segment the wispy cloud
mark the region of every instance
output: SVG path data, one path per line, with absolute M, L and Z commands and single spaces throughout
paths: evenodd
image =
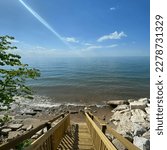
M 111 7 L 110 10 L 112 11 L 116 9 L 115 7 Z
M 106 46 L 106 48 L 113 48 L 118 46 L 118 44 L 114 44 Z
M 94 46 L 90 46 L 85 49 L 88 50 L 89 50 L 102 48 L 102 46 L 98 45 L 92 45 Z
M 87 46 L 91 46 L 93 44 L 89 43 L 83 43 L 83 45 Z
M 123 37 L 127 37 L 127 36 L 123 31 L 119 33 L 116 31 L 112 33 L 111 33 L 108 35 L 101 36 L 100 39 L 99 37 L 97 41 L 100 42 L 107 40 L 117 39 L 121 39 Z
M 71 37 L 66 37 L 63 39 L 67 42 L 75 43 L 79 43 L 79 40 L 75 39 L 77 38 Z
M 89 51 L 97 49 L 108 48 L 113 48 L 119 46 L 117 44 L 113 44 L 111 45 L 104 46 L 100 45 L 95 45 L 89 46 L 86 48 L 81 50 L 84 51 Z

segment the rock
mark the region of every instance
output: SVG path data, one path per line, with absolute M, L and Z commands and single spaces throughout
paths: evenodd
M 19 136 L 23 133 L 19 131 L 11 131 L 13 132 L 9 132 L 8 136 L 8 140 L 10 140 L 17 137 L 18 136 Z
M 33 111 L 36 112 L 42 112 L 42 109 L 38 108 L 33 108 Z
M 116 127 L 118 124 L 118 122 L 116 121 L 112 121 L 112 122 Z
M 150 103 L 149 104 L 148 102 L 147 107 L 150 107 Z
M 135 110 L 131 110 L 132 115 L 131 120 L 132 122 L 137 123 L 141 123 L 145 122 L 145 119 L 147 115 L 146 114 L 143 110 L 139 109 L 133 109 Z
M 84 111 L 91 111 L 91 108 L 87 107 L 84 107 Z
M 110 120 L 111 121 L 118 121 L 123 120 L 121 121 L 129 120 L 131 116 L 131 112 L 124 112 L 116 111 L 112 116 Z
M 143 123 L 141 123 L 141 126 L 147 130 L 151 129 L 150 128 L 150 122 L 146 121 Z
M 150 141 L 147 139 L 143 137 L 141 137 L 135 136 L 134 139 L 133 144 L 135 145 L 142 150 L 150 150 Z
M 121 118 L 120 117 L 122 116 L 120 112 L 118 111 L 116 111 L 112 116 L 110 120 L 111 121 L 120 121 Z
M 37 112 L 33 112 L 29 111 L 31 112 L 25 112 L 24 114 L 33 116 L 37 114 Z
M 47 128 L 44 128 L 43 131 L 43 133 L 46 133 L 48 131 Z
M 115 147 L 119 150 L 126 150 L 126 148 L 119 140 L 115 139 L 112 141 L 112 142 Z
M 5 128 L 1 130 L 1 134 L 4 135 L 8 135 L 9 132 L 13 130 L 9 128 Z
M 147 98 L 141 98 L 137 101 L 143 102 L 147 104 L 149 102 Z
M 129 102 L 126 100 L 110 100 L 112 101 L 108 101 L 107 104 L 110 105 L 110 106 L 115 108 L 116 107 L 119 105 L 127 104 Z
M 128 99 L 128 103 L 136 101 L 133 99 Z
M 35 134 L 41 136 L 43 134 L 43 130 L 40 130 Z
M 112 112 L 125 110 L 130 108 L 129 107 L 129 106 L 125 104 L 123 105 L 118 105 L 114 110 L 113 108 Z
M 136 129 L 134 131 L 134 135 L 137 136 L 142 136 L 144 132 L 145 133 L 147 130 L 145 128 L 139 125 L 138 128 L 136 125 Z
M 150 107 L 146 107 L 145 110 L 147 114 L 150 114 Z
M 148 103 L 150 103 L 150 99 L 148 97 Z
M 133 122 L 129 120 L 129 121 L 127 120 L 125 121 L 121 121 L 119 122 L 117 127 L 116 130 L 117 132 L 124 136 L 128 135 L 133 136 L 134 136 L 134 132 L 135 134 L 139 134 L 140 136 L 145 132 L 147 131 L 146 128 L 143 127 L 143 126 L 136 123 L 133 123 Z
M 150 122 L 150 115 L 147 115 L 146 117 L 146 121 Z
M 142 101 L 133 101 L 135 102 L 130 102 L 130 107 L 131 111 L 133 109 L 140 109 L 144 110 L 146 107 L 147 103 Z
M 40 136 L 38 135 L 36 135 L 36 134 L 32 136 L 31 139 L 36 139 Z
M 16 130 L 22 127 L 24 125 L 22 124 L 9 124 L 8 127 L 9 128 L 13 129 L 11 130 Z
M 141 136 L 147 139 L 150 139 L 150 130 L 146 132 Z
M 29 125 L 26 130 L 28 131 L 32 129 L 33 127 L 33 125 Z
M 130 121 L 126 120 L 127 121 L 122 121 L 118 123 L 118 125 L 116 129 L 116 131 L 122 135 L 126 135 L 128 133 L 133 133 L 134 129 L 133 130 L 134 123 Z
M 33 125 L 24 125 L 22 128 L 23 130 L 28 131 L 32 129 L 33 127 Z

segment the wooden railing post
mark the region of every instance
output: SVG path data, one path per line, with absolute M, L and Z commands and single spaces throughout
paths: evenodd
M 92 114 L 91 117 L 92 121 L 94 118 L 94 116 Z
M 51 122 L 47 122 L 46 126 L 47 128 L 47 132 L 51 127 Z
M 107 127 L 106 124 L 101 124 L 101 130 L 105 135 Z

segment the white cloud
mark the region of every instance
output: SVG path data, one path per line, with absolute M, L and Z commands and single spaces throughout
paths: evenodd
M 113 48 L 119 46 L 117 44 L 114 44 L 105 46 L 99 45 L 93 45 L 88 47 L 84 49 L 81 50 L 83 51 L 90 51 L 96 49 L 109 48 Z
M 127 36 L 123 31 L 119 33 L 116 31 L 115 32 L 108 34 L 110 35 L 105 35 L 99 38 L 97 41 L 100 42 L 107 40 L 117 39 L 121 39 L 123 37 L 127 37 Z
M 111 7 L 110 10 L 112 11 L 116 9 L 115 7 Z
M 102 48 L 102 46 L 94 45 L 92 46 L 90 46 L 85 49 L 89 50 Z
M 93 44 L 89 43 L 84 43 L 85 46 L 91 46 Z
M 117 44 L 114 44 L 106 46 L 106 48 L 113 48 L 119 46 Z
M 67 42 L 75 43 L 79 43 L 79 40 L 75 39 L 77 38 L 71 37 L 66 37 L 63 39 Z

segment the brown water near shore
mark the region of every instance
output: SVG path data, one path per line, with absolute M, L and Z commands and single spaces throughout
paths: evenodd
M 50 97 L 55 103 L 64 102 L 71 103 L 81 103 L 96 104 L 101 104 L 105 102 L 106 101 L 110 100 L 127 99 L 138 99 L 142 97 L 148 97 L 149 99 L 150 92 L 149 87 L 146 91 L 146 89 L 141 90 L 140 88 L 138 91 L 138 92 L 132 88 L 128 87 L 130 88 L 125 90 L 118 89 L 108 90 L 101 88 L 100 90 L 92 89 L 88 87 L 87 88 L 83 87 L 62 86 L 61 86 L 57 86 L 59 87 L 36 87 L 32 89 L 39 95 Z

